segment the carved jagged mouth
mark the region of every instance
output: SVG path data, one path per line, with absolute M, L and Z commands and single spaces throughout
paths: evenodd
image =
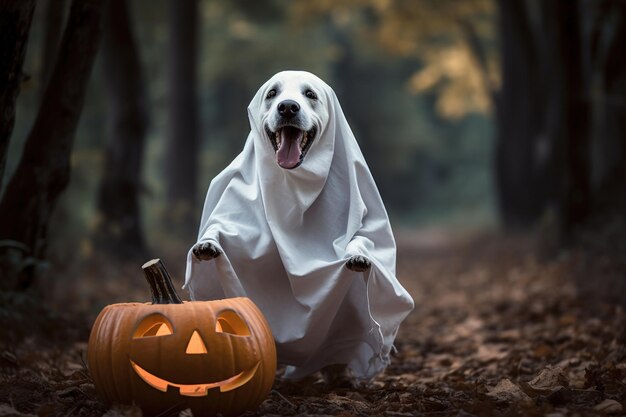
M 154 388 L 166 393 L 169 386 L 175 387 L 179 389 L 180 395 L 196 397 L 207 395 L 209 389 L 219 388 L 220 392 L 227 392 L 238 388 L 245 384 L 253 378 L 261 362 L 259 362 L 251 368 L 225 380 L 210 383 L 196 384 L 177 384 L 158 377 L 145 370 L 133 361 L 129 360 L 135 372 L 148 384 Z
M 265 130 L 271 144 L 275 152 L 278 165 L 286 169 L 292 169 L 298 167 L 303 161 L 307 153 L 316 137 L 317 130 L 315 126 L 309 130 L 305 131 L 296 126 L 283 126 L 279 128 L 275 132 L 270 129 L 268 125 L 265 125 Z

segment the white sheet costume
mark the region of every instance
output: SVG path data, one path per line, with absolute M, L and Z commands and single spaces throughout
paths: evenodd
M 385 368 L 399 325 L 413 308 L 413 300 L 395 277 L 396 248 L 389 221 L 377 188 L 333 90 L 319 78 L 307 72 L 286 71 L 277 74 L 259 89 L 248 108 L 251 130 L 242 152 L 210 183 L 201 220 L 198 242 L 210 241 L 224 253 L 211 261 L 200 261 L 189 251 L 185 287 L 193 300 L 219 299 L 228 297 L 247 296 L 255 302 L 267 318 L 276 341 L 279 363 L 287 365 L 285 378 L 300 378 L 331 364 L 347 363 L 357 378 L 370 378 Z M 300 77 L 320 92 L 319 101 L 328 108 L 329 120 L 312 145 L 301 166 L 290 171 L 277 166 L 275 154 L 261 123 L 263 104 L 269 86 L 282 77 Z M 363 255 L 371 261 L 372 267 L 367 272 L 355 272 L 346 268 L 345 263 L 351 255 Z

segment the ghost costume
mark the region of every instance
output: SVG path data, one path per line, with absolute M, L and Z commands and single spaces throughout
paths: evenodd
M 279 363 L 286 365 L 284 378 L 301 378 L 331 364 L 347 364 L 357 378 L 370 378 L 386 368 L 399 325 L 413 308 L 413 300 L 395 277 L 396 247 L 387 214 L 374 181 L 333 90 L 319 78 L 307 72 L 286 71 L 277 74 L 259 89 L 247 109 L 251 129 L 243 150 L 210 184 L 206 198 L 197 242 L 210 242 L 222 250 L 222 254 L 211 261 L 199 261 L 190 250 L 188 255 L 185 287 L 194 301 L 244 296 L 251 298 L 266 316 L 276 342 Z M 318 134 L 301 166 L 290 171 L 277 166 L 274 150 L 264 131 L 261 118 L 265 96 L 270 85 L 283 77 L 297 77 L 320 91 L 319 101 L 328 108 L 328 122 Z M 365 272 L 350 271 L 344 264 L 352 255 L 362 255 L 371 261 L 371 268 Z

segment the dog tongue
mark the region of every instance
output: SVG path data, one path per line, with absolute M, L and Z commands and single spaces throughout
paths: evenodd
M 293 168 L 299 163 L 301 153 L 300 152 L 300 144 L 303 139 L 304 131 L 293 127 L 288 127 L 281 128 L 280 133 L 281 144 L 276 154 L 277 163 L 280 167 L 288 169 Z

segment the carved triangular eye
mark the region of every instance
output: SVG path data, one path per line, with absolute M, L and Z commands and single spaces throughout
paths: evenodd
M 226 310 L 221 312 L 220 312 L 217 318 L 215 331 L 218 333 L 226 333 L 241 336 L 250 336 L 250 331 L 248 326 L 244 320 L 235 311 L 231 310 Z
M 169 335 L 173 334 L 173 329 L 171 323 L 163 315 L 159 314 L 152 314 L 152 315 L 145 317 L 138 326 L 135 332 L 133 337 L 137 338 L 155 336 L 162 336 Z

